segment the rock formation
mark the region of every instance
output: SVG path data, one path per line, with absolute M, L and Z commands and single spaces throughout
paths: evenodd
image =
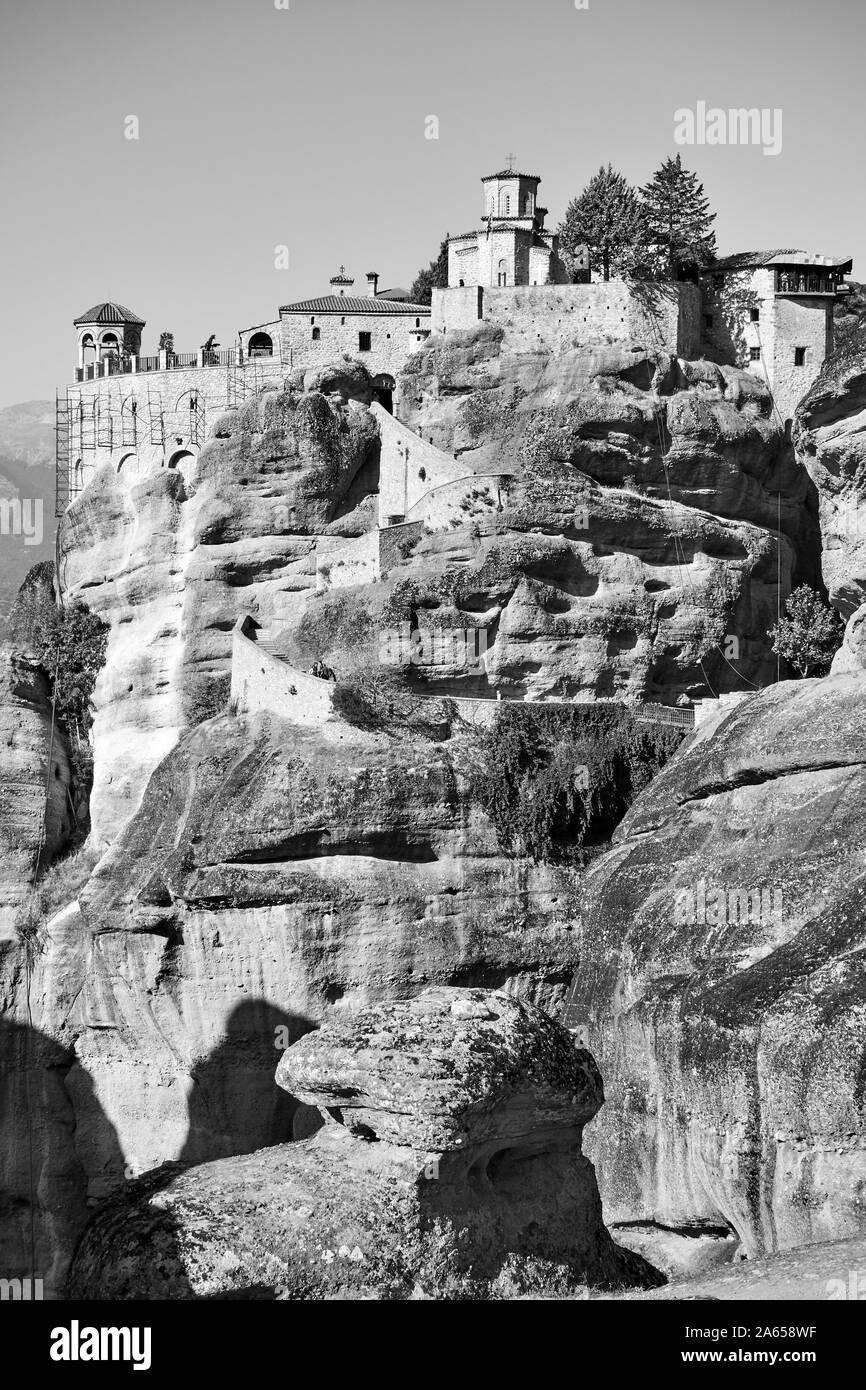
M 851 616 L 847 625 L 843 642 L 833 659 L 832 670 L 834 674 L 866 670 L 866 603 Z
M 355 535 L 370 527 L 369 509 L 353 516 L 356 507 L 374 491 L 376 430 L 369 412 L 335 394 L 267 390 L 219 419 L 192 478 L 172 469 L 132 480 L 104 468 L 64 516 L 60 536 L 60 581 L 65 597 L 82 600 L 111 625 L 106 662 L 95 692 L 92 832 L 96 842 L 106 846 L 139 803 L 149 775 L 175 743 L 181 730 L 227 702 L 228 661 L 232 623 L 248 607 L 270 616 L 297 605 L 298 593 L 315 586 L 314 536 L 323 533 Z
M 0 745 L 4 751 L 0 764 L 0 846 L 3 850 L 0 871 L 0 942 L 13 936 L 39 860 L 44 869 L 67 840 L 72 819 L 69 798 L 70 770 L 65 737 L 52 721 L 47 683 L 32 654 L 4 645 L 0 647 Z
M 814 385 L 798 407 L 793 431 L 797 457 L 809 472 L 819 495 L 822 544 L 822 573 L 832 604 L 847 618 L 866 600 L 866 403 L 866 353 L 856 350 L 828 359 Z
M 866 875 L 862 849 L 866 835 L 866 676 L 859 672 L 775 685 L 703 728 L 638 799 L 615 834 L 613 847 L 587 876 L 579 964 L 567 1016 L 598 1059 L 609 1101 L 591 1145 L 608 1222 L 651 1220 L 671 1228 L 733 1227 L 749 1255 L 861 1233 L 866 1225 L 862 1196 L 866 1162 L 864 1070 Z
M 663 1282 L 642 1259 L 616 1247 L 604 1227 L 592 1165 L 580 1154 L 583 1129 L 603 1104 L 602 1082 L 592 1057 L 544 1012 L 498 991 L 432 988 L 408 1001 L 379 1005 L 355 1014 L 339 1013 L 319 1032 L 307 1036 L 282 1055 L 277 1081 L 303 1101 L 320 1108 L 328 1123 L 311 1139 L 179 1173 L 155 1174 L 97 1214 L 82 1239 L 71 1274 L 71 1295 L 86 1298 L 178 1298 L 477 1297 L 542 1288 L 566 1293 L 586 1284 L 649 1286 Z
M 507 334 L 483 326 L 473 333 L 448 335 L 411 359 L 400 381 L 400 408 L 408 423 L 465 463 L 467 474 L 507 471 L 515 482 L 499 511 L 469 496 L 431 517 L 396 553 L 380 583 L 362 586 L 364 601 L 385 623 L 485 629 L 489 652 L 482 677 L 466 669 L 426 674 L 490 693 L 676 700 L 768 681 L 776 672 L 766 633 L 776 615 L 777 591 L 816 571 L 818 547 L 810 484 L 770 418 L 770 398 L 750 373 L 652 356 L 639 346 L 528 350 L 509 347 Z M 358 537 L 376 528 L 380 426 L 366 404 L 370 383 L 356 366 L 344 363 L 295 376 L 219 418 L 191 474 L 170 470 L 140 478 L 103 469 L 63 517 L 60 578 L 65 596 L 82 599 L 111 625 L 106 665 L 95 692 L 95 782 L 91 808 L 94 842 L 105 847 L 139 803 L 148 777 L 185 728 L 224 704 L 232 627 L 243 610 L 272 626 L 293 627 L 311 604 L 326 612 L 334 597 L 314 598 L 317 537 Z

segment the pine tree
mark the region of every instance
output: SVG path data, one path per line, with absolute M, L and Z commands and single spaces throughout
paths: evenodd
M 668 158 L 655 173 L 649 183 L 641 190 L 641 194 L 656 271 L 671 278 L 682 279 L 691 276 L 697 267 L 706 264 L 714 258 L 716 250 L 715 236 L 712 227 L 716 215 L 710 211 L 703 187 L 696 174 L 684 168 L 679 153 L 675 159 Z
M 570 202 L 559 231 L 561 252 L 567 257 L 572 256 L 576 247 L 585 244 L 589 249 L 591 270 L 602 271 L 605 282 L 610 279 L 611 273 L 622 274 L 634 269 L 642 260 L 646 239 L 645 220 L 638 193 L 609 163 L 606 169 L 603 165 L 577 198 Z
M 427 305 L 431 304 L 433 288 L 448 288 L 448 245 L 447 238 L 441 242 L 438 258 L 432 261 L 427 269 L 420 271 L 413 284 L 410 291 L 410 299 L 412 303 Z

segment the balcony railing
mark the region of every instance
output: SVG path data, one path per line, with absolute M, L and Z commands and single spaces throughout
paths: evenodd
M 98 363 L 92 363 L 75 369 L 74 381 L 80 383 L 123 374 L 137 374 L 161 371 L 185 370 L 214 367 L 230 367 L 243 364 L 243 354 L 236 348 L 222 350 L 214 349 L 183 353 L 164 352 L 154 355 L 123 358 L 117 357 L 105 357 Z M 262 351 L 252 353 L 254 357 L 273 355 Z
M 813 270 L 795 268 L 788 270 L 777 270 L 775 290 L 777 295 L 808 295 L 835 296 L 840 284 L 839 278 L 831 274 L 817 273 Z

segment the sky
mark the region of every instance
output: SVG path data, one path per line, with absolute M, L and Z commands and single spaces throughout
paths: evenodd
M 520 170 L 541 175 L 540 197 L 554 226 L 597 167 L 609 161 L 635 183 L 644 183 L 664 159 L 679 152 L 702 181 L 714 210 L 720 252 L 785 246 L 855 257 L 854 274 L 866 279 L 866 187 L 861 166 L 866 90 L 862 73 L 866 10 L 862 0 L 724 0 L 578 0 L 471 0 L 44 0 L 4 0 L 0 22 L 0 187 L 4 196 L 0 266 L 0 406 L 52 395 L 70 380 L 77 356 L 73 318 L 104 298 L 118 300 L 146 320 L 142 351 L 154 353 L 161 330 L 173 331 L 177 351 L 193 351 L 212 333 L 228 348 L 241 328 L 277 317 L 278 305 L 328 291 L 328 280 L 343 263 L 364 294 L 368 269 L 380 272 L 380 289 L 407 285 L 437 253 L 441 238 L 479 224 L 482 176 L 504 167 L 511 151 Z M 702 103 L 725 110 L 746 106 L 782 111 L 782 152 L 765 156 L 760 145 L 676 145 L 674 113 Z M 288 247 L 288 269 L 275 265 L 282 245 Z

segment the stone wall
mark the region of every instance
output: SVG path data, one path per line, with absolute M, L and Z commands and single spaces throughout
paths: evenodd
M 466 465 L 423 439 L 382 408 L 377 402 L 370 407 L 379 425 L 381 443 L 380 466 L 379 514 L 382 525 L 392 516 L 403 518 L 425 494 L 444 483 L 466 477 Z
M 636 341 L 682 356 L 692 355 L 700 339 L 698 287 L 687 283 L 664 287 L 642 286 L 639 293 L 623 280 L 580 285 L 515 286 L 488 288 L 470 287 L 433 291 L 431 327 L 436 332 L 471 328 L 481 319 L 506 331 L 510 346 L 532 350 L 555 350 L 557 346 L 609 341 Z
M 332 588 L 347 587 L 359 584 L 374 583 L 379 577 L 379 537 L 377 531 L 372 531 L 357 537 L 320 537 L 317 543 L 316 554 L 316 588 L 321 591 Z
M 424 522 L 416 521 L 404 523 L 381 529 L 378 534 L 379 540 L 379 557 L 380 575 L 385 575 L 395 565 L 400 563 L 406 556 L 401 546 L 407 550 L 424 535 Z
M 231 700 L 239 713 L 252 713 L 266 711 L 308 727 L 319 727 L 330 719 L 332 711 L 333 684 L 302 672 L 269 653 L 248 636 L 255 630 L 249 617 L 239 619 L 233 631 L 231 681 Z
M 703 302 L 702 334 L 705 351 L 717 361 L 744 368 L 770 384 L 781 419 L 792 420 L 796 406 L 817 377 L 824 360 L 832 350 L 832 301 L 822 298 L 775 295 L 775 269 L 770 267 L 717 276 L 706 276 L 702 282 Z M 794 355 L 797 348 L 805 348 L 805 362 L 798 366 Z M 756 360 L 752 358 L 753 349 L 761 354 Z
M 773 372 L 772 384 L 777 406 L 784 420 L 792 420 L 797 405 L 816 379 L 825 360 L 833 351 L 833 318 L 831 301 L 782 297 L 775 301 Z M 797 366 L 795 355 L 796 347 L 805 348 L 805 362 Z
M 428 312 L 408 314 L 395 308 L 395 312 L 347 313 L 281 313 L 280 329 L 283 359 L 288 368 L 306 367 L 331 362 L 345 355 L 362 362 L 373 376 L 387 374 L 396 377 L 406 358 L 419 346 L 430 327 Z M 370 334 L 370 350 L 361 350 L 359 335 L 362 331 Z M 319 329 L 319 338 L 313 338 L 314 329 Z
M 163 467 L 184 467 L 184 456 L 196 456 L 217 416 L 265 384 L 282 382 L 284 374 L 279 359 L 259 359 L 242 367 L 201 367 L 123 374 L 72 385 L 67 388 L 70 411 L 70 486 L 75 493 L 89 482 L 99 467 L 107 463 L 131 481 L 150 474 Z M 197 409 L 190 409 L 192 392 L 197 399 Z
M 477 474 L 451 480 L 431 490 L 411 507 L 406 517 L 407 521 L 419 521 L 432 529 L 443 529 L 456 520 L 463 523 L 470 521 L 476 516 L 480 518 L 501 510 L 511 480 L 509 476 L 499 474 L 487 475 Z

